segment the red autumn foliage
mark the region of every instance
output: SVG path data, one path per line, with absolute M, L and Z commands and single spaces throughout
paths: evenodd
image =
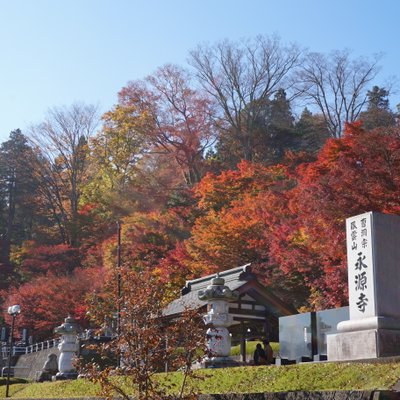
M 374 211 L 399 214 L 400 199 L 398 194 L 400 189 L 400 141 L 397 135 L 377 130 L 369 132 L 363 130 L 360 123 L 347 124 L 345 135 L 342 139 L 332 139 L 327 142 L 315 162 L 299 166 L 298 175 L 299 183 L 297 188 L 292 191 L 290 205 L 291 211 L 296 217 L 289 229 L 291 235 L 297 235 L 299 239 L 294 247 L 289 247 L 285 244 L 277 244 L 276 258 L 282 268 L 289 272 L 298 271 L 304 275 L 313 291 L 311 298 L 312 305 L 319 308 L 343 305 L 347 303 L 347 270 L 345 244 L 345 218 L 368 211 Z M 304 263 L 304 259 L 310 271 L 304 270 Z
M 185 242 L 187 252 L 192 260 L 183 262 L 193 270 L 198 272 L 197 276 L 208 273 L 231 268 L 251 262 L 257 267 L 261 280 L 268 285 L 272 286 L 284 296 L 292 292 L 292 296 L 285 296 L 291 301 L 294 296 L 293 285 L 288 279 L 284 285 L 282 278 L 282 273 L 277 266 L 270 263 L 270 247 L 273 237 L 281 222 L 290 217 L 288 210 L 288 200 L 287 195 L 295 183 L 288 172 L 287 167 L 283 166 L 265 167 L 247 162 L 241 162 L 236 171 L 227 171 L 218 176 L 212 175 L 206 176 L 196 189 L 203 215 L 197 219 L 191 232 L 193 236 Z M 305 298 L 302 294 L 301 301 Z
M 182 286 L 185 280 L 252 262 L 263 282 L 279 295 L 299 308 L 318 309 L 345 305 L 347 301 L 347 272 L 345 242 L 345 218 L 368 211 L 400 214 L 400 137 L 398 129 L 365 131 L 356 123 L 347 126 L 344 138 L 328 140 L 314 161 L 308 160 L 301 155 L 289 154 L 285 165 L 265 166 L 242 161 L 235 170 L 206 175 L 193 190 L 197 204 L 187 202 L 177 208 L 165 208 L 161 211 L 135 212 L 122 220 L 122 264 L 138 271 L 148 271 L 169 288 Z M 21 251 L 20 268 L 24 278 L 33 280 L 13 292 L 6 302 L 20 302 L 27 313 L 17 319 L 38 331 L 39 337 L 45 337 L 70 311 L 84 318 L 85 308 L 82 304 L 87 289 L 100 286 L 100 276 L 94 274 L 89 279 L 80 268 L 79 252 L 85 256 L 84 266 L 105 266 L 112 270 L 116 263 L 116 226 L 104 228 L 104 220 L 94 218 L 97 208 L 90 205 L 82 208 L 81 218 L 85 218 L 86 237 L 80 250 L 63 245 L 33 245 Z
M 82 319 L 84 310 L 82 309 L 86 296 L 100 287 L 104 277 L 101 269 L 97 268 L 90 269 L 76 269 L 72 275 L 58 277 L 50 273 L 44 276 L 40 276 L 14 290 L 7 298 L 6 304 L 19 304 L 21 307 L 21 313 L 16 320 L 16 325 L 17 329 L 28 328 L 36 340 L 43 340 L 53 336 L 53 329 L 62 323 L 65 317 L 77 313 L 77 317 Z M 10 318 L 7 314 L 8 323 Z
M 364 132 L 357 123 L 347 126 L 345 136 L 341 139 L 330 139 L 321 151 L 316 161 L 302 164 L 295 171 L 290 167 L 277 166 L 270 168 L 242 162 L 235 171 L 227 171 L 218 176 L 208 174 L 195 189 L 203 215 L 197 219 L 192 230 L 192 236 L 185 244 L 192 261 L 184 263 L 197 265 L 197 270 L 221 270 L 249 262 L 255 263 L 265 283 L 275 290 L 282 291 L 282 295 L 299 307 L 322 308 L 341 306 L 347 304 L 347 272 L 345 242 L 345 218 L 367 211 L 376 211 L 398 214 L 400 209 L 400 139 L 396 133 L 378 131 Z
M 261 192 L 268 190 L 275 192 L 286 190 L 288 186 L 288 174 L 287 167 L 282 165 L 276 165 L 271 167 L 267 167 L 246 161 L 242 161 L 237 166 L 237 170 L 228 170 L 223 172 L 219 175 L 208 173 L 194 189 L 195 196 L 199 199 L 199 207 L 204 210 L 208 210 L 212 209 L 217 211 L 228 206 L 234 201 L 249 195 L 254 196 Z
M 87 216 L 91 214 L 91 212 L 97 208 L 96 204 L 91 203 L 87 203 L 80 207 L 78 211 L 78 214 L 82 216 Z
M 123 232 L 122 231 L 123 241 L 122 258 L 130 263 L 131 266 L 137 269 L 154 269 L 170 250 L 174 249 L 176 244 L 185 238 L 189 236 L 190 227 L 184 219 L 172 210 L 168 212 L 135 213 L 131 216 L 124 219 L 122 224 Z
M 66 244 L 52 245 L 39 245 L 31 241 L 24 249 L 23 260 L 20 267 L 21 272 L 25 279 L 29 279 L 34 276 L 47 274 L 48 272 L 57 275 L 67 275 L 80 265 L 80 258 L 79 249 L 70 246 Z
M 197 278 L 206 272 L 206 269 L 197 270 L 183 242 L 178 242 L 173 249 L 167 252 L 165 256 L 159 261 L 158 265 L 154 268 L 153 272 L 164 285 L 168 285 L 173 288 L 180 288 L 184 286 L 186 280 Z

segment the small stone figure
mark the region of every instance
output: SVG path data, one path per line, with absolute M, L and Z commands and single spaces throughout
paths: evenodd
M 53 376 L 58 372 L 58 366 L 57 355 L 53 353 L 48 355 L 46 361 L 38 378 L 38 382 L 49 381 L 51 381 Z

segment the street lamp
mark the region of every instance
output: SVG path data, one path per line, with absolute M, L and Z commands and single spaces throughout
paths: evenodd
M 9 387 L 10 379 L 11 361 L 13 342 L 14 327 L 15 321 L 16 316 L 21 312 L 20 306 L 18 305 L 15 305 L 8 307 L 8 314 L 12 316 L 11 332 L 10 333 L 9 346 L 8 365 L 7 372 L 6 393 L 6 397 L 9 397 Z

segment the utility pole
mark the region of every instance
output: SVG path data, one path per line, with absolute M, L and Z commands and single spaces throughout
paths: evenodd
M 121 270 L 121 225 L 120 221 L 117 221 L 117 336 L 118 341 L 121 333 L 121 313 L 122 293 Z M 120 367 L 120 356 L 118 353 L 117 358 L 117 367 Z

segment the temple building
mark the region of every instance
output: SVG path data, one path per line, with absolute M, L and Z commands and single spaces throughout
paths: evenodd
M 279 341 L 279 317 L 296 314 L 297 310 L 292 306 L 285 303 L 258 281 L 256 276 L 252 271 L 251 264 L 242 266 L 218 273 L 218 277 L 224 279 L 224 283 L 231 291 L 235 291 L 239 295 L 236 301 L 229 302 L 229 315 L 234 319 L 229 329 L 233 345 L 241 343 L 241 360 L 246 363 L 246 340 L 260 340 Z M 181 297 L 170 303 L 164 310 L 165 317 L 173 319 L 178 316 L 186 309 L 197 309 L 201 312 L 207 313 L 208 303 L 199 299 L 199 294 L 209 286 L 212 279 L 217 277 L 217 273 L 187 282 L 181 293 Z

